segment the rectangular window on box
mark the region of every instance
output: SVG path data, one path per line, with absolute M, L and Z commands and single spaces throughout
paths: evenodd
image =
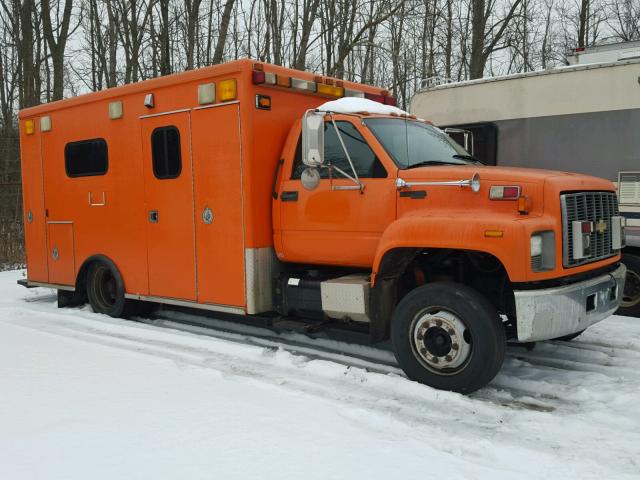
M 65 155 L 65 167 L 67 175 L 71 177 L 97 176 L 106 174 L 108 169 L 108 150 L 106 141 L 103 138 L 94 139 L 79 141 L 66 144 L 64 153 Z
M 180 133 L 176 126 L 157 127 L 151 134 L 153 171 L 156 178 L 161 179 L 168 179 L 177 178 L 181 172 L 181 156 Z

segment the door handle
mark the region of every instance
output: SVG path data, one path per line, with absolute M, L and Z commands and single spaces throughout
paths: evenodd
M 399 196 L 402 197 L 407 197 L 413 199 L 423 199 L 427 197 L 427 192 L 424 190 L 411 190 L 407 191 L 400 191 Z
M 291 201 L 297 201 L 298 199 L 298 191 L 283 191 L 280 197 L 282 202 Z
M 159 215 L 158 210 L 150 210 L 148 213 L 149 222 L 152 223 L 158 223 L 159 217 Z

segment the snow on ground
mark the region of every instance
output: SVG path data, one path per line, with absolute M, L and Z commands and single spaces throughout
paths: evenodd
M 326 359 L 258 342 L 248 334 L 198 334 L 145 323 L 119 320 L 92 313 L 88 307 L 57 310 L 52 289 L 25 289 L 14 284 L 23 272 L 0 272 L 0 479 L 305 479 L 480 478 L 503 479 L 640 478 L 640 320 L 615 316 L 597 325 L 572 343 L 541 342 L 533 352 L 511 347 L 503 370 L 490 386 L 469 397 L 435 390 L 406 380 L 394 366 L 364 369 L 360 360 Z M 348 348 L 348 353 L 364 354 L 366 347 Z

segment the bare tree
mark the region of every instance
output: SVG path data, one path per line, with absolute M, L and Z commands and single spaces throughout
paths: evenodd
M 475 79 L 483 76 L 486 63 L 491 54 L 506 46 L 499 43 L 503 40 L 504 35 L 509 24 L 516 14 L 518 7 L 522 0 L 513 0 L 510 5 L 506 14 L 499 18 L 491 25 L 488 24 L 496 7 L 496 0 L 471 0 L 472 6 L 472 21 L 471 25 L 472 33 L 470 59 L 470 78 Z

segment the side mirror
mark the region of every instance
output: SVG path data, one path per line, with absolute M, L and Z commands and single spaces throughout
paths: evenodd
M 319 185 L 321 177 L 319 172 L 317 168 L 313 167 L 307 167 L 302 171 L 301 178 L 301 182 L 303 187 L 307 190 L 311 191 L 316 189 Z
M 309 167 L 320 167 L 324 162 L 324 114 L 310 110 L 305 113 L 302 122 L 302 158 L 303 164 Z

